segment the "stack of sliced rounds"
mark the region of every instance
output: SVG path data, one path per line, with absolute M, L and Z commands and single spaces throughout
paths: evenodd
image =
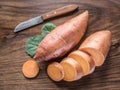
M 68 58 L 68 57 L 64 59 L 60 64 L 62 65 L 64 72 L 64 78 L 62 78 L 66 81 L 74 81 L 79 79 L 83 76 L 83 72 L 81 67 L 77 61 L 72 58 Z
M 79 79 L 84 76 L 85 76 L 93 72 L 96 66 L 101 66 L 104 62 L 110 48 L 111 42 L 111 32 L 107 30 L 102 30 L 104 31 L 100 31 L 93 34 L 88 37 L 82 44 L 79 48 L 79 49 L 75 51 L 70 53 L 67 58 L 63 59 L 60 63 L 60 66 L 63 68 L 58 70 L 63 70 L 62 72 L 64 73 L 62 77 L 60 80 L 62 80 L 63 77 L 64 82 L 65 81 L 74 81 Z M 50 77 L 52 78 L 51 75 Z
M 77 61 L 82 68 L 83 72 L 84 75 L 88 75 L 88 74 L 93 72 L 95 68 L 95 63 L 94 62 L 89 55 L 81 51 L 77 50 L 73 52 L 68 55 L 68 57 L 72 58 Z
M 93 72 L 95 68 L 95 64 L 94 62 L 89 55 L 79 50 L 77 50 L 69 54 L 67 58 L 63 59 L 60 63 L 56 62 L 51 63 L 48 67 L 47 70 L 48 75 L 52 80 L 56 81 L 60 81 L 62 80 L 70 82 L 73 81 L 79 80 L 80 78 Z

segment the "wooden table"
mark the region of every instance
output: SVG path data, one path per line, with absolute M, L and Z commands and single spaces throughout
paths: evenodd
M 0 90 L 120 90 L 120 0 L 0 0 Z M 27 79 L 22 75 L 21 68 L 23 63 L 30 58 L 25 52 L 25 42 L 28 38 L 37 34 L 40 34 L 40 29 L 44 23 L 49 22 L 56 23 L 54 24 L 59 25 L 61 24 L 67 20 L 79 14 L 86 10 L 88 10 L 90 14 L 88 28 L 86 33 L 82 40 L 83 40 L 89 35 L 97 31 L 103 30 L 106 29 L 110 30 L 112 33 L 112 43 L 110 51 L 108 56 L 103 66 L 99 67 L 97 67 L 95 71 L 92 74 L 85 77 L 77 81 L 69 83 L 65 82 L 54 82 L 48 78 L 46 71 L 47 66 L 49 62 L 44 62 L 40 63 L 40 72 L 38 76 L 34 79 Z M 42 14 L 62 6 L 68 5 L 69 4 L 75 4 L 79 5 L 79 10 L 67 15 L 49 20 L 37 26 L 30 28 L 29 29 L 15 34 L 13 31 L 16 25 L 23 21 Z

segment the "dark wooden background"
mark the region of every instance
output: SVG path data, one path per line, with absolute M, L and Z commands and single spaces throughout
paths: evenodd
M 0 0 L 0 90 L 120 90 L 120 0 Z M 55 25 L 60 25 L 60 24 L 86 10 L 88 10 L 90 14 L 88 28 L 86 33 L 82 40 L 83 40 L 89 35 L 97 31 L 104 30 L 102 29 L 107 29 L 111 31 L 112 33 L 112 43 L 110 51 L 108 56 L 103 66 L 99 67 L 96 68 L 95 72 L 77 81 L 69 83 L 65 82 L 54 82 L 48 78 L 46 71 L 47 66 L 49 62 L 44 62 L 40 63 L 40 72 L 38 76 L 34 79 L 27 79 L 22 75 L 21 68 L 23 63 L 30 58 L 25 52 L 25 42 L 28 38 L 37 34 L 40 34 L 40 29 L 43 24 L 47 22 L 51 22 L 57 24 Z M 13 33 L 15 26 L 21 22 L 36 16 L 40 15 L 57 8 L 60 7 L 64 6 L 69 4 L 75 4 L 79 5 L 79 10 L 73 13 L 60 17 L 55 18 L 47 21 L 37 26 L 30 28 L 27 30 L 17 33 Z

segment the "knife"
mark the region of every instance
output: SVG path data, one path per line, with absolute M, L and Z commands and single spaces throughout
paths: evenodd
M 66 14 L 75 10 L 78 8 L 78 5 L 73 5 L 75 4 L 71 5 L 68 5 L 57 9 L 44 14 L 40 16 L 38 16 L 34 18 L 30 19 L 19 24 L 15 27 L 14 32 L 17 32 L 25 29 L 38 24 L 43 22 L 44 20 L 48 20 L 48 19 L 56 17 L 62 15 Z

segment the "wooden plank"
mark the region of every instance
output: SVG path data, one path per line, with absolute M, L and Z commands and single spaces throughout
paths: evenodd
M 108 90 L 119 90 L 120 88 L 120 35 L 120 0 L 67 0 L 57 0 L 59 1 L 53 0 L 0 0 L 0 90 L 49 90 L 47 89 L 56 90 L 69 90 L 67 89 L 74 90 L 103 90 L 101 89 Z M 28 38 L 37 34 L 40 34 L 40 29 L 43 24 L 47 22 L 52 22 L 58 25 L 62 24 L 62 23 L 84 11 L 85 10 L 89 10 L 90 13 L 88 29 L 82 41 L 89 35 L 97 31 L 103 30 L 106 29 L 110 30 L 112 33 L 112 45 L 108 56 L 103 66 L 96 68 L 95 72 L 77 81 L 69 83 L 63 81 L 58 83 L 54 82 L 48 78 L 46 71 L 47 66 L 50 62 L 44 62 L 40 63 L 40 74 L 34 79 L 27 79 L 22 75 L 21 68 L 23 63 L 30 58 L 25 52 L 25 45 L 24 47 L 25 42 Z M 63 6 L 67 5 L 70 4 L 75 4 L 79 5 L 79 10 L 71 14 L 49 20 L 37 26 L 30 28 L 27 30 L 17 33 L 18 34 L 13 33 L 15 26 L 21 22 L 44 13 Z

